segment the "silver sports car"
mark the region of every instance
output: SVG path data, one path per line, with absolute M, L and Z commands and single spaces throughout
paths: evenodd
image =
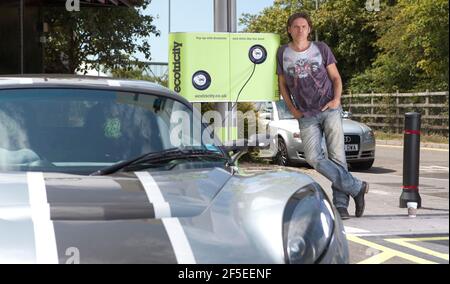
M 196 140 L 195 131 L 184 131 L 180 118 L 184 118 L 208 131 L 187 101 L 169 90 L 147 82 L 81 77 L 41 77 L 0 78 L 0 263 L 293 263 L 349 263 L 348 248 L 341 220 L 320 185 L 306 175 L 286 170 L 252 174 L 241 172 L 227 151 L 233 148 Z
M 270 153 L 266 152 L 264 156 L 271 155 L 276 164 L 285 166 L 295 162 L 306 162 L 304 156 L 298 121 L 294 118 L 288 109 L 284 101 L 282 100 L 275 102 L 258 103 L 257 107 L 263 126 L 266 127 L 266 131 L 278 136 L 278 148 L 276 153 Z M 349 112 L 343 112 L 343 126 L 345 138 L 345 149 L 347 162 L 352 169 L 361 170 L 366 170 L 371 168 L 375 159 L 375 139 L 373 131 L 367 125 L 351 120 Z M 325 140 L 322 145 L 325 146 Z

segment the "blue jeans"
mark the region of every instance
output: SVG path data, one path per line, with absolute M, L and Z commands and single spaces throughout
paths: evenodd
M 346 161 L 344 146 L 344 135 L 341 114 L 342 107 L 336 109 L 329 109 L 312 117 L 300 118 L 299 121 L 300 132 L 306 160 L 313 168 L 332 182 L 333 198 L 333 204 L 337 207 L 347 208 L 349 204 L 349 196 L 355 197 L 360 192 L 362 185 L 362 181 L 354 177 L 349 173 Z M 323 136 L 325 138 L 328 155 L 327 156 L 322 146 Z

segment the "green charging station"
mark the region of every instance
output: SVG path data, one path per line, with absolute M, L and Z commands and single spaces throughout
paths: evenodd
M 242 102 L 275 101 L 279 99 L 278 84 L 276 73 L 276 54 L 280 41 L 278 34 L 258 33 L 170 33 L 169 38 L 169 88 L 184 97 L 191 102 L 237 102 Z M 246 82 L 246 87 L 242 89 Z

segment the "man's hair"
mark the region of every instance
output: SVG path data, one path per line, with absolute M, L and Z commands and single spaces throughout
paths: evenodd
M 293 39 L 291 35 L 289 34 L 288 30 L 289 28 L 293 23 L 296 19 L 301 18 L 305 19 L 308 23 L 309 26 L 312 32 L 313 27 L 312 22 L 312 21 L 308 13 L 304 12 L 297 12 L 299 13 L 292 14 L 288 19 L 286 29 L 288 36 L 289 40 L 292 41 L 293 41 Z

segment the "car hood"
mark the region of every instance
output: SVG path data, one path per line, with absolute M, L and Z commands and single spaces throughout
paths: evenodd
M 0 263 L 242 263 L 283 263 L 285 259 L 282 233 L 284 210 L 292 195 L 301 188 L 313 182 L 311 178 L 298 172 L 282 170 L 267 171 L 263 173 L 233 175 L 219 167 L 201 170 L 129 173 L 112 176 L 81 176 L 45 173 L 0 173 L 0 231 L 5 232 L 0 238 Z
M 343 125 L 344 133 L 349 134 L 360 134 L 365 131 L 361 123 L 348 119 L 343 119 Z
M 202 170 L 161 172 L 147 172 L 127 173 L 114 176 L 85 176 L 51 173 L 28 173 L 0 174 L 0 213 L 0 218 L 8 219 L 6 215 L 7 208 L 9 218 L 18 219 L 29 217 L 33 197 L 31 191 L 37 191 L 36 186 L 41 183 L 41 194 L 45 194 L 46 200 L 41 200 L 40 206 L 50 205 L 51 220 L 101 220 L 138 219 L 172 217 L 188 217 L 195 216 L 203 212 L 231 176 L 230 173 L 220 168 Z
M 294 119 L 287 119 L 285 120 L 273 121 L 271 124 L 271 125 L 276 127 L 279 129 L 287 131 L 292 133 L 297 132 L 299 132 L 299 125 L 298 120 Z

